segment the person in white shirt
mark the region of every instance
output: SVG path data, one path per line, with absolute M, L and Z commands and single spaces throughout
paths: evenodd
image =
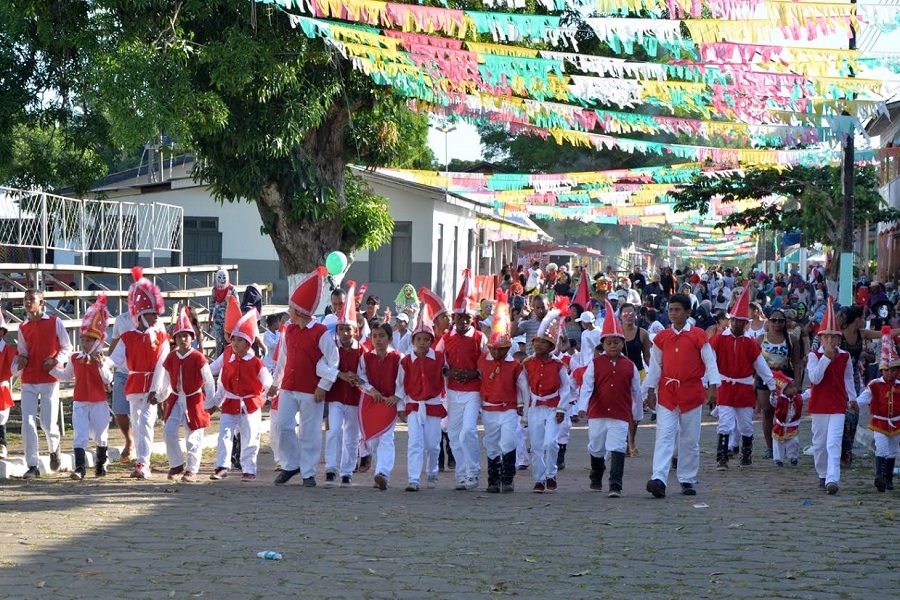
M 527 272 L 528 274 L 525 287 L 526 296 L 533 293 L 540 293 L 544 282 L 545 277 L 540 265 L 540 261 L 534 261 L 531 268 Z
M 270 349 L 262 359 L 263 363 L 270 372 L 274 373 L 275 368 L 274 351 L 277 347 L 281 337 L 280 329 L 282 317 L 278 314 L 271 314 L 266 319 L 266 330 L 263 336 L 263 340 L 266 348 Z
M 409 320 L 409 316 L 405 313 L 401 312 L 395 317 L 396 329 L 392 335 L 392 347 L 403 355 L 409 354 L 412 350 L 412 335 L 408 328 Z

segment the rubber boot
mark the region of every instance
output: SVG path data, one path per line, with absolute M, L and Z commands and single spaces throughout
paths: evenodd
M 95 477 L 104 477 L 107 473 L 107 454 L 108 450 L 106 446 L 98 446 L 96 450 L 96 457 L 97 459 L 95 467 Z
M 6 430 L 6 424 L 0 426 L 0 459 L 6 459 L 8 454 L 7 450 Z
M 439 446 L 438 467 L 439 472 L 445 472 L 445 459 L 444 438 L 444 434 L 443 432 Z
M 501 456 L 501 493 L 512 493 L 514 490 L 514 479 L 516 472 L 516 451 L 511 451 Z
M 75 463 L 74 468 L 70 476 L 74 480 L 79 481 L 84 479 L 86 466 L 86 453 L 84 448 L 74 448 Z
M 500 456 L 493 458 L 488 458 L 487 465 L 488 480 L 486 492 L 490 493 L 500 493 L 502 460 Z
M 625 455 L 623 452 L 612 451 L 610 457 L 609 498 L 617 498 L 621 497 L 623 475 L 624 471 Z
M 240 461 L 241 451 L 241 440 L 240 433 L 238 433 L 233 436 L 232 444 L 231 463 L 232 470 L 241 471 L 241 465 Z
M 442 435 L 442 444 L 446 444 L 445 452 L 447 459 L 447 469 L 452 470 L 456 468 L 456 463 L 451 447 L 448 434 L 445 431 Z
M 729 448 L 729 434 L 719 434 L 718 439 L 716 455 L 717 459 L 717 470 L 722 471 L 728 470 Z
M 558 446 L 557 469 L 560 470 L 564 470 L 566 466 L 565 459 L 567 444 L 559 444 Z
M 602 491 L 602 479 L 605 472 L 605 459 L 602 457 L 595 457 L 591 454 L 590 490 Z
M 875 474 L 874 485 L 879 492 L 885 492 L 886 488 L 885 466 L 886 459 L 883 457 L 875 456 Z
M 891 458 L 885 459 L 885 469 L 884 469 L 886 484 L 886 490 L 894 490 L 893 481 L 893 477 L 895 466 L 896 460 L 895 456 Z
M 752 465 L 752 458 L 751 458 L 753 446 L 753 435 L 749 436 L 741 436 L 741 455 L 740 466 L 748 466 Z

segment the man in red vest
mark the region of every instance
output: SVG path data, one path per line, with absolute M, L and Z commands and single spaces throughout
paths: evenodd
M 274 435 L 280 435 L 280 448 L 283 469 L 275 479 L 275 484 L 282 485 L 300 473 L 305 487 L 316 487 L 315 476 L 322 449 L 322 425 L 326 395 L 338 377 L 339 356 L 334 340 L 325 326 L 313 317 L 321 297 L 326 269 L 320 267 L 301 281 L 290 298 L 289 314 L 291 322 L 286 328 L 280 344 L 279 356 L 269 397 L 279 393 L 278 427 Z M 300 432 L 298 437 L 296 430 L 298 413 L 300 417 Z
M 677 435 L 680 429 L 677 474 L 684 495 L 697 495 L 694 486 L 699 468 L 699 440 L 704 394 L 708 403 L 713 403 L 721 380 L 714 352 L 703 329 L 691 326 L 687 321 L 691 308 L 691 299 L 685 294 L 674 294 L 669 299 L 668 315 L 673 325 L 655 336 L 651 350 L 650 368 L 644 383 L 648 408 L 657 409 L 657 428 L 653 462 L 653 473 L 646 490 L 659 499 L 664 497 Z M 704 390 L 704 377 L 710 386 Z M 657 408 L 657 387 L 660 403 Z
M 36 421 L 39 404 L 41 425 L 47 439 L 50 452 L 50 469 L 55 472 L 60 468 L 59 451 L 60 442 L 59 417 L 59 381 L 50 372 L 65 365 L 71 352 L 71 344 L 62 321 L 45 313 L 45 303 L 43 293 L 32 288 L 25 293 L 24 303 L 27 319 L 20 327 L 18 333 L 18 369 L 22 371 L 21 377 L 22 385 L 21 392 L 22 432 L 27 468 L 24 478 L 39 478 L 39 448 Z

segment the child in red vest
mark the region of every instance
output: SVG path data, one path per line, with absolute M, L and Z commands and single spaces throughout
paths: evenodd
M 850 354 L 839 348 L 842 332 L 837 322 L 833 307 L 833 300 L 829 295 L 826 308 L 818 334 L 821 346 L 809 354 L 807 366 L 811 387 L 810 392 L 809 411 L 812 417 L 812 446 L 815 466 L 819 479 L 819 487 L 832 495 L 838 493 L 840 477 L 840 462 L 845 414 L 849 404 L 851 409 L 858 410 Z
M 339 361 L 337 379 L 326 394 L 329 427 L 325 437 L 325 485 L 333 485 L 340 474 L 342 485 L 351 485 L 351 477 L 357 461 L 359 441 L 359 423 L 360 379 L 357 374 L 361 357 L 365 351 L 356 338 L 358 329 L 357 314 L 354 302 L 348 300 L 343 303 L 337 317 L 336 332 Z M 349 281 L 348 299 L 355 297 L 356 282 Z
M 554 492 L 557 488 L 557 466 L 559 427 L 566 415 L 570 402 L 571 384 L 567 368 L 562 362 L 550 357 L 564 325 L 559 321 L 568 314 L 567 303 L 560 303 L 560 307 L 548 312 L 542 321 L 532 341 L 534 354 L 523 362 L 530 390 L 529 399 L 523 412 L 530 438 L 532 455 L 531 465 L 534 482 L 533 493 Z
M 405 491 L 415 492 L 420 490 L 420 477 L 425 462 L 428 488 L 435 487 L 437 480 L 437 459 L 441 437 L 441 420 L 447 413 L 441 402 L 444 391 L 443 372 L 445 361 L 443 353 L 432 349 L 434 337 L 428 305 L 424 304 L 419 314 L 417 325 L 413 332 L 413 354 L 404 356 L 401 361 L 404 377 L 398 410 L 408 413 L 408 484 Z
M 14 375 L 18 375 L 16 360 L 17 350 L 3 339 L 9 332 L 4 318 L 0 310 L 0 459 L 5 459 L 7 455 L 6 428 L 10 411 L 14 404 L 11 392 L 11 380 Z
M 45 314 L 44 297 L 41 291 L 32 289 L 25 293 L 24 303 L 27 319 L 19 326 L 17 348 L 17 370 L 21 372 L 21 390 L 22 436 L 27 467 L 24 478 L 39 478 L 39 451 L 36 421 L 40 405 L 40 422 L 48 443 L 50 454 L 50 469 L 55 472 L 60 468 L 59 451 L 60 440 L 59 419 L 59 381 L 50 373 L 54 369 L 62 368 L 67 362 L 72 347 L 63 323 L 59 318 Z
M 110 414 L 106 390 L 113 380 L 112 363 L 102 352 L 108 326 L 109 316 L 106 297 L 101 294 L 96 301 L 85 313 L 81 327 L 81 351 L 73 355 L 64 369 L 52 371 L 60 381 L 75 380 L 72 420 L 74 435 L 73 443 L 75 460 L 71 478 L 77 481 L 84 480 L 86 468 L 86 447 L 92 437 L 97 445 L 95 474 L 98 478 L 106 475 L 108 429 Z
M 776 392 L 769 400 L 774 409 L 773 428 L 773 461 L 776 466 L 783 467 L 785 458 L 788 458 L 791 464 L 795 466 L 799 463 L 799 425 L 802 414 L 803 398 L 799 391 L 799 384 L 779 371 L 773 372 L 776 386 Z
M 369 335 L 375 349 L 364 354 L 360 361 L 358 373 L 363 393 L 359 411 L 359 421 L 362 439 L 370 455 L 375 455 L 375 487 L 383 491 L 388 488 L 395 461 L 394 429 L 398 415 L 398 407 L 401 402 L 404 374 L 401 364 L 402 354 L 390 347 L 393 333 L 389 322 L 374 322 Z M 348 486 L 351 480 L 346 477 Z M 402 417 L 405 413 L 399 413 Z
M 150 457 L 154 434 L 154 426 L 158 415 L 157 406 L 149 401 L 152 390 L 153 375 L 168 355 L 170 347 L 167 333 L 161 328 L 156 327 L 159 316 L 164 310 L 164 304 L 159 288 L 142 276 L 142 268 L 136 267 L 131 270 L 135 281 L 129 289 L 128 300 L 130 314 L 137 328 L 123 333 L 110 358 L 116 367 L 127 366 L 129 371 L 125 392 L 130 407 L 135 449 L 135 469 L 131 474 L 131 478 L 146 479 L 151 477 Z
M 242 483 L 256 480 L 258 450 L 260 438 L 261 408 L 265 401 L 265 392 L 272 386 L 272 377 L 269 371 L 252 350 L 252 345 L 258 334 L 258 314 L 255 308 L 242 315 L 231 332 L 231 343 L 209 369 L 214 372 L 220 371 L 218 390 L 211 402 L 207 399 L 206 408 L 211 409 L 220 408 L 222 413 L 219 425 L 219 435 L 215 470 L 209 479 L 218 480 L 228 477 L 228 467 L 231 463 L 233 436 L 240 432 Z
M 170 468 L 167 478 L 172 481 L 179 478 L 184 482 L 196 482 L 201 459 L 204 430 L 210 423 L 209 413 L 203 408 L 207 398 L 214 396 L 215 384 L 207 359 L 200 351 L 191 347 L 195 333 L 186 306 L 182 308 L 173 330 L 174 349 L 157 368 L 154 377 L 152 401 L 156 401 L 157 397 L 166 397 L 164 436 Z M 183 425 L 185 432 L 186 465 L 180 442 L 179 430 Z
M 601 336 L 602 353 L 596 356 L 588 365 L 585 371 L 578 404 L 579 416 L 588 418 L 589 451 L 591 458 L 590 489 L 602 491 L 602 479 L 606 468 L 605 460 L 608 453 L 610 459 L 609 498 L 620 498 L 622 490 L 625 456 L 628 440 L 628 429 L 632 420 L 639 421 L 643 418 L 643 394 L 641 390 L 640 374 L 635 364 L 623 354 L 625 336 L 621 325 L 611 305 L 607 299 L 605 316 Z
M 874 432 L 875 452 L 875 474 L 874 485 L 878 491 L 893 490 L 893 473 L 900 444 L 900 383 L 896 380 L 900 369 L 900 358 L 897 354 L 890 327 L 885 326 L 882 330 L 882 355 L 879 366 L 882 373 L 882 377 L 872 381 L 856 400 L 860 404 L 870 403 L 871 420 L 868 427 Z
M 445 334 L 449 332 L 452 324 L 450 319 L 449 312 L 442 298 L 428 288 L 423 286 L 419 289 L 418 299 L 428 305 L 431 317 L 435 338 L 432 343 L 432 348 L 437 350 L 437 346 L 441 341 Z M 447 469 L 456 469 L 456 461 L 451 447 L 448 432 L 448 420 L 445 416 L 441 423 L 441 439 L 440 450 L 437 458 L 439 471 L 443 472 L 445 468 L 445 458 Z M 413 350 L 410 332 L 409 345 L 409 354 Z M 442 400 L 446 410 L 447 406 L 446 396 Z M 430 473 L 432 465 L 425 465 Z
M 481 374 L 482 418 L 484 429 L 483 442 L 487 457 L 488 476 L 487 493 L 511 493 L 515 490 L 513 482 L 516 470 L 516 437 L 520 414 L 524 409 L 526 399 L 530 399 L 530 392 L 524 368 L 510 353 L 512 342 L 509 334 L 510 316 L 506 293 L 497 289 L 497 302 L 494 308 L 488 352 L 480 357 L 478 367 Z

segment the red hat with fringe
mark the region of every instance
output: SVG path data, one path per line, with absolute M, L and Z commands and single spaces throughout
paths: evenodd
M 496 291 L 496 296 L 497 300 L 493 312 L 490 337 L 488 345 L 494 348 L 511 347 L 512 343 L 510 335 L 510 310 L 508 302 L 508 296 L 503 290 L 498 288 Z
M 139 265 L 131 269 L 134 281 L 129 289 L 128 296 L 129 311 L 136 325 L 140 316 L 146 313 L 156 313 L 160 315 L 164 313 L 164 301 L 158 287 L 149 280 L 143 277 L 143 269 Z
M 101 342 L 105 341 L 108 329 L 109 313 L 107 306 L 107 299 L 106 294 L 98 294 L 97 300 L 88 308 L 83 317 L 80 333 L 82 337 L 92 337 L 97 339 Z M 2 316 L 0 316 L 0 321 L 2 321 Z M 2 322 L 0 328 L 3 328 Z

